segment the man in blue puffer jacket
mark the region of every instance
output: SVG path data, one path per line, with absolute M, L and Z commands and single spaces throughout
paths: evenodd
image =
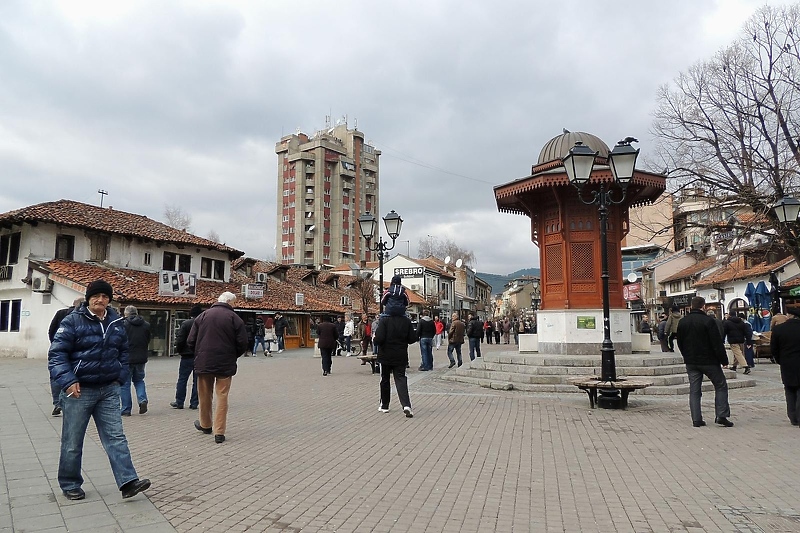
M 48 354 L 48 366 L 51 378 L 60 387 L 63 416 L 58 482 L 67 499 L 78 500 L 85 498 L 81 473 L 83 443 L 90 416 L 94 420 L 100 439 L 108 456 L 117 485 L 125 499 L 149 488 L 151 484 L 148 479 L 139 479 L 132 462 L 127 440 L 123 432 L 120 410 L 120 384 L 126 382 L 129 374 L 128 361 L 128 342 L 123 319 L 108 305 L 114 294 L 110 284 L 103 280 L 98 280 L 87 285 L 86 302 L 63 320 L 57 330 Z

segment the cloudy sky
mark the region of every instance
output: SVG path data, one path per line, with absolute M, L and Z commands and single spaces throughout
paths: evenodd
M 565 129 L 594 133 L 610 145 L 629 134 L 638 137 L 645 159 L 654 142 L 649 132 L 658 87 L 734 40 L 743 22 L 765 1 L 735 0 L 673 0 L 669 2 L 387 0 L 318 2 L 163 0 L 3 0 L 0 11 L 0 212 L 63 198 L 99 205 L 98 189 L 108 190 L 104 205 L 162 220 L 165 205 L 179 205 L 192 216 L 192 232 L 204 236 L 215 230 L 223 241 L 255 257 L 274 258 L 277 160 L 275 142 L 298 129 L 310 134 L 324 127 L 326 115 L 347 120 L 381 151 L 381 215 L 394 208 L 406 220 L 397 250 L 415 255 L 419 240 L 429 235 L 448 237 L 476 254 L 477 270 L 502 274 L 539 264 L 526 217 L 498 213 L 491 187 L 528 175 L 544 144 Z

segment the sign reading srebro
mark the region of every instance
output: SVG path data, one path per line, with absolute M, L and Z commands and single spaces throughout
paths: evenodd
M 405 277 L 419 277 L 423 276 L 424 272 L 424 267 L 409 267 L 405 268 L 394 268 L 394 275 Z

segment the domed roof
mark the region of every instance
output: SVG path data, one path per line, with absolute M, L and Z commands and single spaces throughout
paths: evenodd
M 605 157 L 611 151 L 604 141 L 594 135 L 583 132 L 570 132 L 565 130 L 564 133 L 553 138 L 545 144 L 540 153 L 537 164 L 546 163 L 555 160 L 559 160 L 566 156 L 577 141 L 580 141 L 594 151 L 598 151 L 601 156 Z

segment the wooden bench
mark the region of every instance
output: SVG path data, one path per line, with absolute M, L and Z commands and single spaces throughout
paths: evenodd
M 588 394 L 591 408 L 595 408 L 599 389 L 617 389 L 621 392 L 622 406 L 623 409 L 627 408 L 629 393 L 637 389 L 643 389 L 652 385 L 654 381 L 638 378 L 619 378 L 615 381 L 602 381 L 598 376 L 583 376 L 569 379 L 569 382 Z
M 361 360 L 362 364 L 369 363 L 373 374 L 380 373 L 379 366 L 377 359 L 377 355 L 361 355 L 356 357 Z

